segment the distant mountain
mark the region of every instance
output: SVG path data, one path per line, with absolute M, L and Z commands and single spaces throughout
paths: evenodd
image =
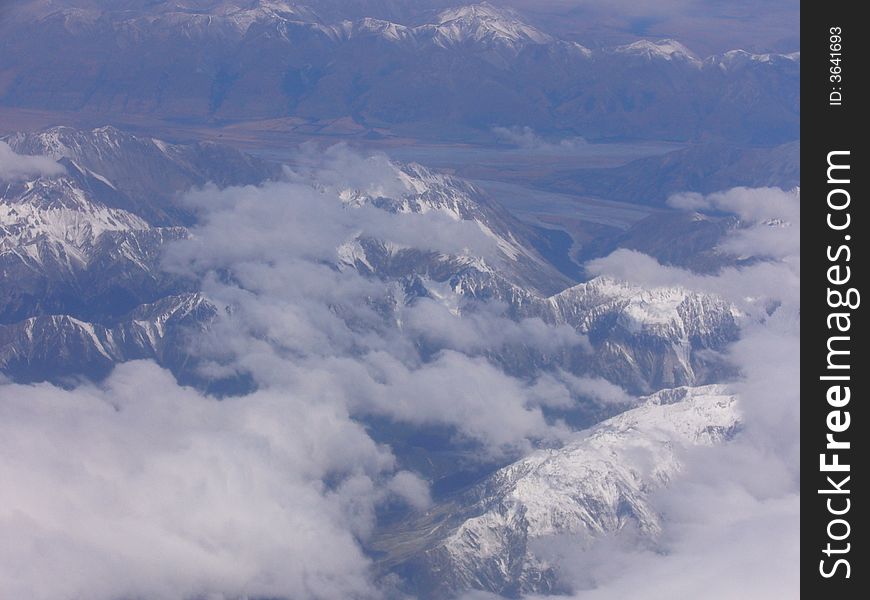
M 483 3 L 446 10 L 438 14 L 437 23 L 430 25 L 425 25 L 414 29 L 427 33 L 431 32 L 433 44 L 443 47 L 447 47 L 465 44 L 487 48 L 505 48 L 515 51 L 532 44 L 547 44 L 555 41 L 549 35 L 523 22 L 518 14 L 508 9 L 497 8 L 490 4 Z
M 552 135 L 581 135 L 590 139 L 629 138 L 725 141 L 768 145 L 798 139 L 800 54 L 754 55 L 739 51 L 702 59 L 674 40 L 642 41 L 615 48 L 591 50 L 575 42 L 561 40 L 525 22 L 519 13 L 484 3 L 419 14 L 404 23 L 366 15 L 351 6 L 343 18 L 335 8 L 322 11 L 300 4 L 262 0 L 245 2 L 135 3 L 130 7 L 80 2 L 61 4 L 52 9 L 37 1 L 12 8 L 3 28 L 4 52 L 0 59 L 0 105 L 34 108 L 97 111 L 113 114 L 142 115 L 199 122 L 291 116 L 314 123 L 349 117 L 364 129 L 385 129 L 426 138 L 453 139 L 493 139 L 490 130 L 497 126 L 527 126 Z M 380 14 L 404 15 L 408 11 L 383 9 Z
M 542 179 L 539 184 L 549 190 L 649 205 L 664 205 L 671 194 L 688 191 L 706 194 L 739 186 L 756 187 L 771 186 L 790 189 L 800 186 L 800 142 L 796 141 L 769 148 L 751 148 L 716 143 L 695 145 L 662 155 L 639 159 L 619 167 L 600 169 L 581 169 L 566 171 Z
M 179 373 L 190 366 L 183 343 L 166 355 L 155 337 L 140 338 L 128 331 L 130 315 L 143 313 L 141 328 L 155 330 L 149 306 L 164 306 L 197 291 L 195 281 L 164 272 L 160 261 L 165 244 L 187 237 L 184 211 L 178 208 L 175 196 L 187 186 L 203 182 L 210 170 L 193 166 L 219 155 L 223 182 L 274 172 L 271 167 L 211 145 L 175 146 L 106 128 L 87 131 L 59 128 L 8 137 L 15 150 L 50 154 L 66 165 L 67 173 L 8 184 L 0 198 L 0 225 L 4 233 L 0 263 L 4 272 L 0 321 L 6 324 L 5 372 L 20 377 L 52 373 L 48 366 L 55 362 L 58 372 L 99 373 L 113 362 L 149 356 Z M 602 279 L 579 285 L 555 268 L 538 250 L 541 232 L 518 220 L 471 183 L 412 164 L 391 164 L 397 186 L 378 195 L 354 188 L 333 190 L 349 211 L 366 205 L 388 212 L 425 214 L 470 222 L 493 244 L 494 254 L 406 248 L 382 239 L 357 235 L 337 246 L 334 267 L 384 281 L 384 298 L 372 300 L 388 322 L 401 323 L 404 308 L 421 301 L 435 301 L 460 314 L 474 314 L 480 301 L 498 301 L 509 318 L 539 318 L 548 323 L 568 325 L 591 339 L 593 352 L 577 346 L 555 354 L 540 354 L 523 347 L 494 348 L 487 356 L 515 374 L 530 374 L 541 368 L 562 368 L 578 374 L 595 373 L 637 392 L 713 381 L 723 368 L 705 358 L 703 350 L 721 348 L 736 336 L 736 312 L 722 300 L 677 289 L 646 290 Z M 152 197 L 162 216 L 181 215 L 167 227 L 147 222 L 155 212 L 149 209 L 147 191 L 166 184 L 163 195 Z M 187 326 L 206 327 L 215 310 L 202 307 L 180 322 Z M 435 354 L 440 348 L 436 340 L 422 339 L 417 342 L 426 353 Z
M 641 57 L 649 61 L 661 60 L 691 64 L 695 66 L 700 66 L 701 62 L 693 52 L 676 40 L 667 39 L 657 41 L 641 40 L 627 45 L 616 47 L 613 52 L 624 55 Z
M 467 589 L 485 590 L 514 598 L 521 593 L 569 592 L 559 578 L 558 567 L 541 554 L 548 536 L 571 534 L 576 543 L 588 546 L 593 540 L 631 528 L 651 544 L 661 532 L 661 518 L 650 501 L 651 494 L 663 487 L 681 470 L 681 453 L 686 447 L 717 444 L 729 439 L 739 427 L 740 417 L 735 397 L 724 386 L 666 389 L 641 400 L 640 405 L 579 434 L 578 440 L 559 449 L 539 451 L 496 472 L 468 490 L 390 528 L 375 541 L 374 550 L 385 555 L 381 567 L 404 576 L 412 589 L 419 590 L 423 598 L 445 598 Z

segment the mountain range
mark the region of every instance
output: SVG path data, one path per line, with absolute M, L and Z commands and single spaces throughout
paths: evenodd
M 519 12 L 485 3 L 430 11 L 383 11 L 409 20 L 405 23 L 370 17 L 340 20 L 329 8 L 271 0 L 137 3 L 77 2 L 47 3 L 35 0 L 8 6 L 0 31 L 5 42 L 0 62 L 0 106 L 167 119 L 178 122 L 223 123 L 239 120 L 289 118 L 292 124 L 317 126 L 344 120 L 371 136 L 409 135 L 426 139 L 495 141 L 494 127 L 526 126 L 550 136 L 582 136 L 588 139 L 659 139 L 767 145 L 798 139 L 800 54 L 754 54 L 739 50 L 702 58 L 675 40 L 642 40 L 618 47 L 592 48 L 561 39 L 526 22 Z
M 541 450 L 499 470 L 465 491 L 446 499 L 425 512 L 392 526 L 375 541 L 374 548 L 383 552 L 382 567 L 405 574 L 424 598 L 447 598 L 467 589 L 487 590 L 510 598 L 525 593 L 554 593 L 569 591 L 560 584 L 558 569 L 547 560 L 546 549 L 535 542 L 548 537 L 570 535 L 574 543 L 587 546 L 591 540 L 620 532 L 632 532 L 651 547 L 661 530 L 661 518 L 651 504 L 649 496 L 666 485 L 682 469 L 681 454 L 688 447 L 720 443 L 732 437 L 741 424 L 735 396 L 722 386 L 667 389 L 640 400 L 638 406 L 604 421 L 579 435 L 578 439 L 558 449 Z
M 632 529 L 653 546 L 661 524 L 647 497 L 680 470 L 680 447 L 726 441 L 739 425 L 734 396 L 722 385 L 709 385 L 730 373 L 713 355 L 736 338 L 741 313 L 724 299 L 675 287 L 641 287 L 602 276 L 578 283 L 556 269 L 538 249 L 540 231 L 519 220 L 471 183 L 415 164 L 387 164 L 397 184 L 386 191 L 350 187 L 336 190 L 345 211 L 373 210 L 469 223 L 495 246 L 492 252 L 414 249 L 375 237 L 351 236 L 334 249 L 332 268 L 386 283 L 387 296 L 369 300 L 391 328 L 402 329 L 406 310 L 422 302 L 434 303 L 472 321 L 483 306 L 496 302 L 512 320 L 538 319 L 555 327 L 567 327 L 589 342 L 554 351 L 535 350 L 521 339 L 483 348 L 486 359 L 519 377 L 556 369 L 576 377 L 594 377 L 649 396 L 604 408 L 584 403 L 571 410 L 552 409 L 551 416 L 586 427 L 613 415 L 558 447 L 542 449 L 475 479 L 445 458 L 463 453 L 391 439 L 399 462 L 441 482 L 434 506 L 392 516 L 368 544 L 382 574 L 399 576 L 402 589 L 427 598 L 443 598 L 474 588 L 512 596 L 522 593 L 565 591 L 558 569 L 535 545 L 538 538 L 569 533 L 581 541 Z M 15 153 L 50 156 L 63 170 L 4 183 L 0 214 L 3 301 L 0 326 L 0 370 L 21 382 L 51 381 L 65 386 L 84 377 L 98 381 L 120 362 L 148 358 L 172 370 L 181 380 L 226 394 L 244 381 L 215 386 L 197 373 L 198 357 L 190 341 L 213 326 L 222 308 L 190 278 L 166 270 L 163 260 L 168 246 L 188 238 L 196 216 L 180 198 L 185 189 L 213 182 L 223 186 L 288 175 L 274 164 L 210 144 L 176 145 L 106 127 L 86 131 L 63 127 L 5 137 Z M 440 340 L 405 329 L 425 356 L 436 357 L 444 347 Z M 374 420 L 369 425 L 388 434 L 392 429 Z
M 512 0 L 17 0 L 0 3 L 0 554 L 0 596 L 38 600 L 156 598 L 428 600 L 536 597 L 706 597 L 795 596 L 797 570 L 788 564 L 799 512 L 797 352 L 799 348 L 800 55 L 794 5 L 738 3 L 605 3 Z
M 160 261 L 167 245 L 187 237 L 191 214 L 177 198 L 183 188 L 208 182 L 212 172 L 195 167 L 205 161 L 221 174 L 220 184 L 249 182 L 252 177 L 281 176 L 279 167 L 236 152 L 207 145 L 177 146 L 107 128 L 85 131 L 54 127 L 42 132 L 6 138 L 16 152 L 48 154 L 65 166 L 66 173 L 10 183 L 0 199 L 0 225 L 3 229 L 2 359 L 5 372 L 28 381 L 76 371 L 95 376 L 119 360 L 152 357 L 182 375 L 193 366 L 183 349 L 186 328 L 207 326 L 216 309 L 200 296 L 194 280 L 166 271 Z M 648 392 L 665 387 L 712 382 L 723 370 L 701 350 L 721 348 L 736 336 L 738 314 L 724 301 L 678 289 L 647 290 L 604 279 L 579 284 L 555 268 L 539 250 L 541 232 L 517 219 L 471 183 L 417 165 L 390 163 L 401 191 L 377 196 L 356 188 L 339 192 L 348 211 L 368 206 L 385 212 L 431 214 L 471 223 L 497 247 L 494 255 L 404 248 L 373 237 L 352 237 L 335 249 L 335 266 L 401 286 L 402 301 L 393 301 L 387 319 L 398 323 L 403 305 L 425 299 L 473 314 L 477 301 L 501 302 L 512 319 L 538 318 L 547 323 L 567 325 L 590 339 L 594 352 L 575 347 L 554 355 L 530 355 L 520 347 L 504 349 L 492 357 L 511 371 L 524 372 L 547 366 L 604 376 L 633 391 Z M 148 195 L 158 187 L 163 195 Z

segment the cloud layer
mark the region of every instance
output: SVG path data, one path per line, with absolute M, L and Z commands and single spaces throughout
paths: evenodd
M 280 182 L 221 190 L 209 187 L 190 193 L 185 200 L 200 213 L 200 224 L 166 255 L 166 269 L 200 278 L 203 292 L 220 310 L 210 330 L 190 340 L 205 378 L 250 377 L 256 391 L 219 400 L 177 383 L 171 375 L 147 360 L 119 365 L 104 382 L 63 389 L 49 385 L 0 385 L 0 596 L 51 600 L 74 597 L 107 600 L 130 596 L 162 599 L 264 597 L 336 600 L 379 596 L 362 544 L 371 533 L 379 505 L 405 504 L 420 509 L 430 502 L 428 486 L 418 475 L 401 469 L 391 449 L 375 442 L 362 424 L 373 417 L 414 427 L 443 426 L 480 461 L 520 455 L 542 439 L 553 443 L 570 432 L 564 424 L 546 419 L 543 406 L 576 402 L 577 394 L 559 377 L 523 379 L 510 376 L 484 357 L 490 349 L 519 344 L 551 349 L 588 343 L 568 327 L 553 328 L 536 319 L 513 322 L 496 306 L 484 306 L 467 321 L 431 301 L 402 305 L 394 283 L 366 277 L 342 262 L 337 247 L 360 236 L 377 237 L 399 246 L 484 257 L 495 250 L 493 243 L 476 225 L 441 214 L 399 214 L 344 202 L 348 190 L 396 194 L 397 172 L 379 157 L 363 157 L 334 148 Z M 620 395 L 618 387 L 579 379 L 574 386 L 591 385 L 590 395 L 610 399 Z
M 799 365 L 800 329 L 799 320 L 800 264 L 799 193 L 768 188 L 756 189 L 739 188 L 706 196 L 682 194 L 671 199 L 671 205 L 688 209 L 726 211 L 740 216 L 742 225 L 723 242 L 722 251 L 766 258 L 745 267 L 724 269 L 717 276 L 703 276 L 661 265 L 645 255 L 622 250 L 591 264 L 594 271 L 649 285 L 676 285 L 720 294 L 744 311 L 741 338 L 728 349 L 727 359 L 739 369 L 740 378 L 731 385 L 740 397 L 744 428 L 733 441 L 720 447 L 695 449 L 685 457 L 685 469 L 679 478 L 657 495 L 656 505 L 663 517 L 664 536 L 648 551 L 627 532 L 589 548 L 579 548 L 563 538 L 550 545 L 552 557 L 583 600 L 694 598 L 726 599 L 737 598 L 773 599 L 799 596 Z
M 405 305 L 396 283 L 363 276 L 343 262 L 337 248 L 360 237 L 378 238 L 400 247 L 484 258 L 497 250 L 478 226 L 439 214 L 404 214 L 348 204 L 348 191 L 394 195 L 405 184 L 383 157 L 360 157 L 339 147 L 319 156 L 311 151 L 286 181 L 222 190 L 209 187 L 188 194 L 186 201 L 200 213 L 199 225 L 166 255 L 166 269 L 201 279 L 203 292 L 220 310 L 210 330 L 190 340 L 204 377 L 250 377 L 255 391 L 219 400 L 177 383 L 170 374 L 147 361 L 119 365 L 106 381 L 66 390 L 48 385 L 0 385 L 0 596 L 35 599 L 144 597 L 162 599 L 263 596 L 329 600 L 381 596 L 362 546 L 375 525 L 377 508 L 392 502 L 423 508 L 431 501 L 425 481 L 400 467 L 393 450 L 376 442 L 364 424 L 376 418 L 412 427 L 445 427 L 480 460 L 507 460 L 541 444 L 557 444 L 572 434 L 567 424 L 547 418 L 547 407 L 564 409 L 582 398 L 604 405 L 629 405 L 632 399 L 611 382 L 556 372 L 514 377 L 486 357 L 500 347 L 532 347 L 547 352 L 589 344 L 568 327 L 550 327 L 538 319 L 510 320 L 497 304 L 484 305 L 462 317 L 448 305 L 429 298 Z M 661 265 L 639 253 L 620 251 L 591 265 L 593 270 L 650 285 L 677 285 L 724 294 L 746 314 L 743 336 L 729 354 L 742 373 L 738 386 L 746 415 L 746 429 L 732 445 L 689 456 L 685 476 L 659 498 L 668 534 L 653 554 L 607 542 L 592 554 L 574 549 L 569 540 L 555 546 L 564 576 L 589 598 L 625 598 L 660 589 L 663 597 L 693 597 L 712 580 L 723 597 L 744 597 L 749 578 L 714 574 L 754 567 L 761 553 L 779 557 L 771 572 L 790 590 L 797 578 L 792 559 L 797 512 L 797 377 L 799 262 L 798 196 L 777 190 L 734 190 L 718 196 L 674 198 L 686 208 L 736 211 L 746 224 L 724 244 L 728 252 L 765 255 L 766 260 L 704 277 Z M 774 585 L 759 572 L 750 585 Z
M 341 598 L 369 589 L 367 565 L 352 532 L 369 530 L 377 497 L 374 482 L 392 468 L 392 457 L 386 449 L 377 447 L 360 427 L 349 420 L 340 406 L 309 403 L 273 390 L 219 402 L 177 385 L 171 375 L 147 361 L 120 365 L 104 384 L 66 391 L 47 385 L 3 386 L 0 431 L 0 474 L 4 482 L 0 495 L 0 553 L 3 565 L 0 596 L 36 599 L 145 597 L 170 599 L 218 592 L 230 597 L 284 595 L 303 598 Z M 342 481 L 332 490 L 323 485 L 326 476 Z
M 19 155 L 5 142 L 0 139 L 0 181 L 15 181 L 45 176 L 49 177 L 65 173 L 65 168 L 50 157 L 42 156 Z

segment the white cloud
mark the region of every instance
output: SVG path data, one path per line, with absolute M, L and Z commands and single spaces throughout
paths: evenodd
M 175 599 L 222 594 L 228 597 L 275 595 L 300 598 L 342 598 L 372 590 L 365 559 L 351 531 L 366 531 L 372 506 L 378 499 L 372 485 L 393 468 L 390 452 L 376 445 L 339 405 L 309 402 L 282 391 L 263 390 L 247 397 L 217 401 L 177 385 L 170 375 L 148 362 L 137 362 L 120 365 L 104 384 L 67 391 L 48 385 L 3 385 L 0 389 L 0 479 L 0 596 L 49 600 L 77 597 L 100 599 L 139 597 Z M 323 483 L 327 476 L 344 483 L 330 491 Z M 356 479 L 370 483 L 349 490 L 344 487 Z M 367 510 L 348 510 L 348 497 Z
M 71 390 L 4 383 L 0 392 L 0 596 L 35 599 L 144 597 L 170 600 L 194 597 L 284 596 L 306 600 L 377 596 L 369 561 L 359 546 L 372 532 L 379 503 L 402 501 L 420 510 L 432 502 L 425 480 L 398 467 L 391 450 L 374 442 L 360 422 L 372 416 L 415 426 L 444 426 L 475 446 L 479 460 L 503 459 L 528 451 L 537 442 L 557 443 L 571 434 L 568 425 L 546 418 L 546 408 L 570 408 L 579 397 L 605 405 L 633 401 L 622 389 L 601 379 L 553 373 L 524 378 L 509 375 L 488 356 L 503 347 L 551 353 L 567 348 L 589 349 L 588 341 L 569 328 L 548 326 L 537 318 L 514 322 L 495 304 L 457 313 L 427 299 L 399 306 L 396 286 L 338 266 L 337 246 L 362 234 L 407 247 L 478 256 L 497 251 L 477 226 L 437 215 L 394 214 L 371 207 L 346 207 L 338 194 L 349 187 L 374 195 L 396 193 L 396 171 L 380 157 L 364 158 L 339 147 L 303 163 L 286 181 L 222 190 L 208 186 L 187 196 L 202 218 L 189 239 L 175 244 L 166 257 L 167 269 L 202 278 L 204 293 L 220 308 L 211 329 L 190 342 L 206 373 L 219 377 L 246 372 L 258 391 L 220 401 L 179 385 L 166 373 L 147 361 L 120 365 L 102 385 L 81 385 Z M 703 558 L 743 567 L 742 545 L 751 542 L 769 550 L 792 541 L 789 528 L 796 500 L 795 361 L 799 260 L 792 252 L 798 228 L 772 227 L 771 219 L 796 220 L 798 213 L 782 193 L 747 191 L 696 199 L 696 206 L 738 211 L 749 224 L 728 242 L 741 252 L 765 249 L 771 260 L 705 277 L 661 265 L 640 253 L 620 251 L 591 265 L 591 269 L 649 285 L 679 285 L 723 294 L 747 312 L 744 336 L 730 354 L 743 371 L 741 390 L 748 425 L 736 444 L 690 459 L 684 480 L 660 500 L 674 535 L 662 541 L 662 555 L 607 550 L 614 564 L 632 564 L 660 583 Z M 589 566 L 597 597 L 624 597 L 641 580 L 566 547 L 564 553 Z M 724 520 L 697 508 L 715 500 L 720 511 L 739 509 Z M 770 204 L 761 212 L 751 206 L 758 193 Z M 566 572 L 580 586 L 590 582 L 569 567 Z M 770 236 L 783 231 L 786 239 L 770 244 Z M 685 578 L 683 592 L 692 593 L 693 579 Z M 763 469 L 763 477 L 750 473 L 749 465 Z M 706 539 L 722 542 L 705 550 Z M 784 558 L 782 576 L 791 575 Z
M 745 311 L 740 338 L 726 353 L 741 375 L 732 385 L 740 399 L 744 427 L 734 440 L 720 447 L 696 449 L 686 454 L 683 474 L 657 495 L 655 504 L 663 516 L 664 535 L 648 549 L 627 531 L 588 548 L 578 548 L 571 538 L 545 541 L 542 551 L 560 565 L 561 572 L 582 600 L 610 600 L 639 597 L 654 599 L 703 597 L 712 599 L 797 597 L 799 590 L 799 352 L 800 346 L 799 301 L 800 291 L 799 226 L 779 227 L 785 223 L 799 225 L 799 195 L 775 189 L 736 189 L 716 195 L 679 195 L 671 204 L 692 210 L 713 209 L 735 212 L 744 220 L 745 228 L 734 231 L 726 246 L 751 256 L 760 253 L 768 258 L 749 266 L 725 269 L 716 276 L 703 276 L 658 264 L 655 260 L 635 252 L 619 251 L 590 265 L 594 271 L 649 285 L 676 285 L 721 294 Z
M 192 230 L 192 237 L 175 245 L 167 256 L 168 268 L 204 278 L 204 292 L 223 310 L 210 332 L 198 340 L 200 355 L 212 359 L 211 374 L 250 373 L 258 383 L 302 390 L 312 398 L 328 397 L 345 403 L 355 415 L 376 415 L 416 425 L 445 425 L 456 428 L 458 435 L 481 445 L 481 459 L 529 449 L 531 440 L 561 437 L 567 429 L 558 423 L 549 423 L 529 384 L 510 376 L 481 356 L 508 346 L 547 352 L 577 346 L 589 350 L 588 341 L 568 326 L 553 327 L 536 318 L 516 322 L 503 315 L 503 307 L 482 305 L 460 317 L 440 304 L 422 298 L 407 306 L 395 306 L 395 285 L 362 276 L 352 269 L 337 269 L 337 246 L 359 235 L 391 241 L 404 247 L 477 256 L 493 251 L 492 243 L 476 225 L 437 214 L 396 214 L 369 206 L 355 207 L 344 204 L 338 197 L 347 186 L 396 192 L 396 167 L 337 148 L 320 157 L 308 157 L 311 164 L 294 173 L 291 181 L 224 190 L 209 188 L 190 194 L 187 200 L 201 210 L 201 224 Z M 421 343 L 432 347 L 437 356 L 424 358 L 418 349 Z
M 50 157 L 44 156 L 18 155 L 5 141 L 0 140 L 0 181 L 14 181 L 40 177 L 48 177 L 55 176 L 65 173 L 65 168 Z
M 401 498 L 414 508 L 418 510 L 422 510 L 428 508 L 432 502 L 428 484 L 417 475 L 408 471 L 400 471 L 391 479 L 388 485 L 388 489 L 397 496 Z
M 481 307 L 463 332 L 460 317 L 426 302 L 399 308 L 390 303 L 395 286 L 338 266 L 337 246 L 358 235 L 369 235 L 410 247 L 460 253 L 492 252 L 492 242 L 473 224 L 438 215 L 395 214 L 369 207 L 347 207 L 338 196 L 348 185 L 378 195 L 398 186 L 394 167 L 335 148 L 282 182 L 222 190 L 210 186 L 187 195 L 187 201 L 201 212 L 200 226 L 166 255 L 167 268 L 203 279 L 203 291 L 221 310 L 210 330 L 191 339 L 191 350 L 204 361 L 203 372 L 218 378 L 246 372 L 256 384 L 256 392 L 218 400 L 177 384 L 169 374 L 147 361 L 119 365 L 104 383 L 66 390 L 47 385 L 2 384 L 0 395 L 0 596 L 49 600 L 76 596 L 102 600 L 132 597 L 178 600 L 194 597 L 286 597 L 323 600 L 377 596 L 370 565 L 360 546 L 374 528 L 379 503 L 403 503 L 420 510 L 432 503 L 427 483 L 414 473 L 399 469 L 390 449 L 374 442 L 359 421 L 372 416 L 416 426 L 445 426 L 478 450 L 475 459 L 511 456 L 527 451 L 537 439 L 557 440 L 568 433 L 567 426 L 546 420 L 539 384 L 509 376 L 483 355 L 506 344 L 526 344 L 546 349 L 588 344 L 569 328 L 550 328 L 536 318 L 516 323 L 503 316 L 499 307 Z M 423 340 L 438 350 L 424 361 L 417 345 Z
M 487 349 L 498 349 L 503 346 L 520 347 L 551 353 L 565 348 L 580 347 L 591 353 L 592 348 L 587 338 L 568 325 L 548 325 L 539 318 L 511 319 L 504 315 L 505 308 L 494 302 L 464 313 L 460 318 L 440 302 L 423 298 L 410 306 L 402 313 L 402 320 L 405 330 L 430 342 L 465 352 L 475 352 Z
M 555 142 L 548 141 L 540 136 L 530 127 L 526 126 L 522 127 L 516 126 L 512 127 L 494 127 L 491 131 L 507 143 L 515 145 L 524 150 L 545 153 L 562 153 L 574 151 L 584 147 L 588 144 L 585 139 L 581 137 L 564 138 Z

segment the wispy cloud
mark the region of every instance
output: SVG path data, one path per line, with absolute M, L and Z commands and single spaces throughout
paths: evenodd
M 7 142 L 0 140 L 0 180 L 13 181 L 28 179 L 38 177 L 48 177 L 55 176 L 65 173 L 65 168 L 50 157 L 42 156 L 21 155 L 14 152 Z
M 562 153 L 576 150 L 585 146 L 587 142 L 583 137 L 564 138 L 556 141 L 550 141 L 541 137 L 531 128 L 527 126 L 514 126 L 512 127 L 494 127 L 492 132 L 507 143 L 516 146 L 524 150 L 545 153 Z
M 686 455 L 683 473 L 656 496 L 655 504 L 663 516 L 664 535 L 648 550 L 627 532 L 589 548 L 576 546 L 569 537 L 548 541 L 543 548 L 583 599 L 604 600 L 640 597 L 654 599 L 701 597 L 724 600 L 739 597 L 797 597 L 799 590 L 799 359 L 800 337 L 799 312 L 800 269 L 799 250 L 799 194 L 780 190 L 739 188 L 708 196 L 686 195 L 672 199 L 672 205 L 693 209 L 712 209 L 739 214 L 746 225 L 732 234 L 724 247 L 747 256 L 761 254 L 768 259 L 745 267 L 725 269 L 717 276 L 702 276 L 663 265 L 639 253 L 622 251 L 592 263 L 593 270 L 642 283 L 675 285 L 719 293 L 744 311 L 741 338 L 728 349 L 727 358 L 739 369 L 740 377 L 730 385 L 740 397 L 743 428 L 734 440 L 720 447 L 694 449 Z
M 210 186 L 190 193 L 185 200 L 199 212 L 200 224 L 166 254 L 166 268 L 201 279 L 205 295 L 220 309 L 209 331 L 193 338 L 191 350 L 203 364 L 203 373 L 221 377 L 244 373 L 255 383 L 255 392 L 219 400 L 182 385 L 150 361 L 119 365 L 105 382 L 66 390 L 48 385 L 0 384 L 0 596 L 51 600 L 61 597 L 176 599 L 194 597 L 286 597 L 324 600 L 376 597 L 380 594 L 361 546 L 372 530 L 379 505 L 402 502 L 419 509 L 430 504 L 428 485 L 418 475 L 401 469 L 390 448 L 375 442 L 361 423 L 372 417 L 413 426 L 440 426 L 474 447 L 477 460 L 504 459 L 528 451 L 537 440 L 556 441 L 570 433 L 566 425 L 546 419 L 544 407 L 556 397 L 562 404 L 577 396 L 561 378 L 514 378 L 485 356 L 505 344 L 550 349 L 588 344 L 570 328 L 553 328 L 536 319 L 514 322 L 495 306 L 484 306 L 467 320 L 428 301 L 400 305 L 395 284 L 364 276 L 341 262 L 336 247 L 363 234 L 426 252 L 488 254 L 494 244 L 476 225 L 439 214 L 401 214 L 347 202 L 347 190 L 390 193 L 405 184 L 385 161 L 335 148 L 281 182 L 219 190 Z M 595 394 L 610 398 L 617 390 L 592 381 Z
M 537 442 L 556 443 L 572 435 L 566 424 L 547 418 L 547 407 L 566 408 L 580 396 L 605 405 L 631 402 L 629 395 L 608 381 L 556 372 L 514 377 L 489 356 L 498 348 L 588 349 L 588 341 L 569 328 L 548 326 L 539 319 L 512 320 L 494 303 L 462 315 L 429 299 L 404 305 L 396 284 L 363 275 L 343 264 L 336 248 L 363 235 L 422 251 L 485 256 L 496 249 L 477 226 L 445 215 L 392 212 L 350 202 L 353 189 L 377 197 L 408 185 L 387 161 L 336 148 L 321 156 L 313 151 L 285 181 L 221 190 L 209 187 L 188 194 L 186 201 L 199 212 L 199 224 L 166 255 L 166 269 L 196 277 L 219 312 L 211 328 L 191 341 L 204 372 L 218 377 L 247 374 L 256 391 L 219 400 L 182 385 L 150 361 L 121 364 L 102 384 L 63 389 L 47 385 L 0 384 L 0 596 L 52 600 L 61 597 L 114 598 L 275 597 L 327 600 L 381 596 L 362 546 L 372 531 L 378 506 L 398 501 L 421 509 L 432 501 L 425 481 L 400 467 L 391 449 L 374 441 L 362 423 L 371 417 L 412 426 L 439 426 L 473 447 L 479 460 L 507 459 L 530 450 Z M 558 546 L 565 578 L 597 598 L 649 597 L 650 590 L 669 590 L 667 597 L 693 597 L 713 580 L 721 597 L 739 597 L 748 578 L 725 576 L 704 569 L 749 569 L 754 587 L 777 584 L 788 593 L 797 580 L 792 561 L 797 513 L 797 378 L 799 262 L 793 238 L 770 244 L 766 234 L 797 236 L 800 228 L 779 226 L 797 219 L 797 196 L 776 190 L 735 190 L 720 196 L 692 198 L 692 209 L 737 210 L 748 226 L 729 240 L 730 252 L 766 252 L 767 261 L 705 277 L 664 266 L 638 253 L 621 251 L 591 264 L 592 269 L 649 285 L 674 284 L 724 294 L 746 313 L 743 335 L 728 355 L 743 373 L 736 385 L 742 399 L 746 427 L 734 443 L 690 455 L 683 476 L 658 499 L 668 533 L 654 553 L 605 544 L 591 555 L 565 543 Z M 755 561 L 764 552 L 782 558 L 761 574 Z

